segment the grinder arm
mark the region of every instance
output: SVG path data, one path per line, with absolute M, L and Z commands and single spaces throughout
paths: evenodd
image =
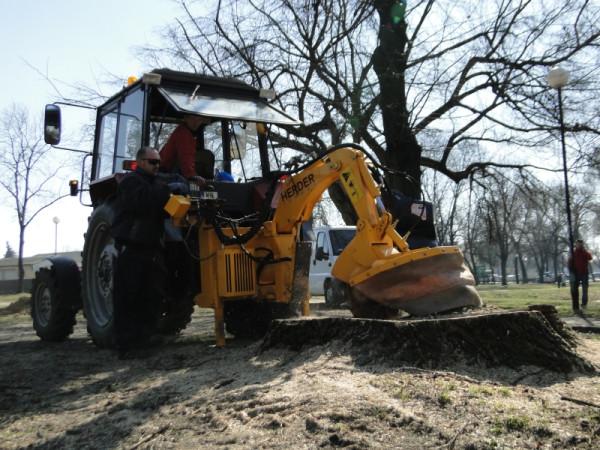
M 454 246 L 429 248 L 410 250 L 407 243 L 394 228 L 391 214 L 386 211 L 380 199 L 380 191 L 369 171 L 363 153 L 351 148 L 340 148 L 315 161 L 304 170 L 285 180 L 273 220 L 279 233 L 291 233 L 300 223 L 309 219 L 315 204 L 330 185 L 339 180 L 358 217 L 356 236 L 338 257 L 332 269 L 332 275 L 341 280 L 360 293 L 360 297 L 369 299 L 391 308 L 401 308 L 413 314 L 429 314 L 464 306 L 480 306 L 480 299 L 472 287 L 475 281 L 466 267 L 460 250 Z

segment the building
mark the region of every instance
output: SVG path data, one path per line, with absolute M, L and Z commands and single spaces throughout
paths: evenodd
M 73 251 L 55 254 L 54 253 L 44 254 L 40 254 L 29 257 L 23 258 L 24 274 L 24 291 L 29 292 L 32 286 L 32 282 L 35 276 L 36 271 L 47 263 L 47 258 L 54 256 L 63 256 L 74 260 L 81 267 L 81 251 Z M 17 293 L 18 277 L 18 258 L 6 258 L 0 259 L 0 295 Z

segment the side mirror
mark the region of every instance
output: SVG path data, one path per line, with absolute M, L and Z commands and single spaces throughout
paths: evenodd
M 48 104 L 45 106 L 44 123 L 44 139 L 47 144 L 52 145 L 56 145 L 60 143 L 61 135 L 61 112 L 60 107 L 54 104 Z
M 324 248 L 322 247 L 318 247 L 317 249 L 316 247 L 315 259 L 320 260 L 328 260 L 329 258 L 329 254 L 325 252 Z

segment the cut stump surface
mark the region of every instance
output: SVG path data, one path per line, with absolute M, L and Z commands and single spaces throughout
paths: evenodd
M 462 361 L 489 367 L 496 366 L 517 367 L 527 365 L 533 365 L 560 372 L 579 371 L 589 373 L 596 371 L 594 366 L 577 354 L 573 345 L 564 339 L 538 311 L 518 311 L 484 313 L 419 320 L 381 320 L 346 318 L 309 318 L 274 321 L 262 344 L 263 351 L 276 346 L 299 350 L 306 346 L 329 345 L 331 350 L 349 354 L 366 361 L 384 360 L 392 364 L 407 363 L 422 367 L 433 368 L 446 366 Z

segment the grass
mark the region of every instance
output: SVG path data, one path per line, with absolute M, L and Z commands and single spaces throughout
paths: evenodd
M 571 307 L 570 291 L 568 287 L 563 287 L 559 288 L 554 284 L 527 284 L 523 285 L 509 284 L 508 286 L 492 285 L 478 285 L 477 289 L 484 303 L 488 305 L 492 305 L 504 309 L 526 309 L 528 305 L 539 304 L 549 304 L 556 307 L 560 316 L 569 316 L 573 315 Z M 600 283 L 590 282 L 588 294 L 588 308 L 585 314 L 590 317 L 600 318 Z
M 491 428 L 491 433 L 495 435 L 499 435 L 505 432 L 521 432 L 527 430 L 530 422 L 528 417 L 521 415 L 517 415 L 515 416 L 510 416 L 503 419 L 496 419 L 493 424 Z
M 437 401 L 440 406 L 444 407 L 452 403 L 452 398 L 448 390 L 443 390 L 438 396 Z

